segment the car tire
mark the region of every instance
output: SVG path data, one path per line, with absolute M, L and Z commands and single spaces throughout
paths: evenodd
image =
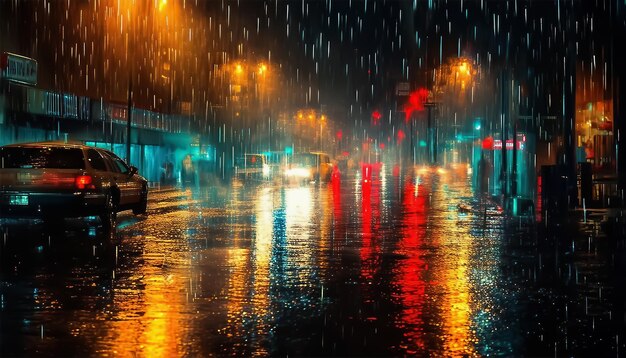
M 142 215 L 146 214 L 147 210 L 147 195 L 148 197 L 147 187 L 144 186 L 142 190 L 141 198 L 139 204 L 137 204 L 137 206 L 132 209 L 133 214 L 136 215 Z
M 106 199 L 105 206 L 102 212 L 99 216 L 101 221 L 102 227 L 105 233 L 111 233 L 115 232 L 117 224 L 117 217 L 116 204 L 113 195 L 107 195 Z

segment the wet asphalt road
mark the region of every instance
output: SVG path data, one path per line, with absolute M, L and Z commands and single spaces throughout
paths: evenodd
M 276 182 L 228 182 L 206 188 L 152 192 L 147 217 L 120 213 L 115 245 L 107 248 L 99 244 L 104 238 L 96 220 L 70 220 L 64 233 L 49 233 L 37 222 L 5 223 L 3 230 L 0 283 L 0 356 L 77 356 L 96 355 L 163 356 L 369 355 L 518 356 L 623 356 L 626 351 L 625 280 L 626 249 L 623 240 L 603 234 L 594 220 L 537 228 L 517 222 L 507 222 L 495 206 L 475 199 L 465 170 L 420 170 L 397 177 L 387 174 L 367 184 L 353 176 L 326 184 L 284 184 Z

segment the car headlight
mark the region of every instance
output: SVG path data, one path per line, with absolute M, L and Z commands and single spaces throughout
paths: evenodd
M 286 170 L 285 175 L 291 177 L 298 177 L 302 178 L 311 176 L 311 172 L 309 169 L 303 168 L 293 168 Z

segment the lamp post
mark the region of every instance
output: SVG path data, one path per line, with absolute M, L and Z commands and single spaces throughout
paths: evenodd
M 231 110 L 233 121 L 236 117 L 241 118 L 242 132 L 243 136 L 248 131 L 247 138 L 244 137 L 243 144 L 247 150 L 252 150 L 252 138 L 253 132 L 251 127 L 254 125 L 255 129 L 255 134 L 259 128 L 259 122 L 251 123 L 248 116 L 254 116 L 257 112 L 261 118 L 265 112 L 265 106 L 266 98 L 269 106 L 269 94 L 272 89 L 272 70 L 270 65 L 264 62 L 260 62 L 256 64 L 247 63 L 244 59 L 244 61 L 237 61 L 227 65 L 227 71 L 230 75 L 230 84 Z M 270 149 L 271 147 L 271 129 L 272 125 L 270 116 L 268 120 Z
M 265 113 L 265 97 L 267 90 L 267 83 L 268 67 L 265 63 L 261 62 L 257 65 L 256 77 L 257 79 L 256 84 L 259 107 L 258 109 L 259 117 L 260 118 L 264 119 Z M 268 128 L 268 146 L 267 150 L 271 152 L 272 148 L 271 141 L 272 136 L 271 129 L 271 116 L 269 116 L 267 124 Z M 256 129 L 255 132 L 259 133 L 259 125 L 258 120 L 255 124 Z
M 133 70 L 132 69 L 133 65 L 131 64 L 131 68 L 128 83 L 128 92 L 127 115 L 127 119 L 126 136 L 127 140 L 126 147 L 126 160 L 127 164 L 130 164 L 131 152 L 131 134 L 132 112 L 132 104 L 133 100 L 132 83 Z
M 319 139 L 319 150 L 322 151 L 323 151 L 322 143 L 323 129 L 323 128 L 326 123 L 326 117 L 325 115 L 321 115 L 319 119 L 320 124 Z
M 423 105 L 427 108 L 427 127 L 427 133 L 428 155 L 428 161 L 430 165 L 435 165 L 437 162 L 437 128 L 433 126 L 433 109 L 437 107 L 439 104 L 429 99 L 430 100 Z
M 137 27 L 134 20 L 130 18 L 132 13 L 128 12 L 129 16 L 128 21 L 128 30 L 126 45 L 126 51 L 129 70 L 128 81 L 127 113 L 126 132 L 126 161 L 130 166 L 131 158 L 131 142 L 132 120 L 133 92 L 133 84 L 132 79 L 134 75 L 134 66 L 135 48 L 134 43 L 131 45 L 131 34 L 134 41 Z M 139 6 L 138 2 L 137 6 Z
M 472 103 L 473 101 L 473 90 L 476 80 L 477 70 L 470 59 L 460 57 L 452 59 L 438 71 L 439 73 L 436 78 L 433 92 L 436 93 L 440 102 L 434 102 L 431 97 L 424 105 L 428 111 L 428 144 L 429 160 L 430 164 L 436 164 L 437 160 L 437 151 L 438 129 L 435 123 L 436 121 L 432 112 L 433 108 L 438 108 L 440 104 L 446 104 L 445 110 L 454 111 L 468 108 L 467 99 L 468 92 L 472 94 Z M 443 136 L 450 133 L 446 131 L 447 126 L 442 127 Z M 454 126 L 448 126 L 455 128 L 454 136 L 456 139 L 456 121 Z

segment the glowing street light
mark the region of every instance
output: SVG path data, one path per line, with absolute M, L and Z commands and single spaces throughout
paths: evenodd
M 466 87 L 466 83 L 471 83 L 473 79 L 474 71 L 473 67 L 470 61 L 464 58 L 459 58 L 453 66 L 453 70 L 454 78 L 451 78 L 451 81 L 454 83 L 460 82 L 460 86 L 463 91 Z
M 476 119 L 474 122 L 474 129 L 478 131 L 479 130 L 481 129 L 481 123 L 480 119 Z
M 235 66 L 235 70 L 234 71 L 237 76 L 238 74 L 238 76 L 243 74 L 243 66 L 239 63 L 238 62 Z
M 167 4 L 167 0 L 160 0 L 158 6 L 158 11 L 161 12 L 163 11 Z
M 258 74 L 260 75 L 264 75 L 267 70 L 267 66 L 265 64 L 261 63 L 258 68 Z

